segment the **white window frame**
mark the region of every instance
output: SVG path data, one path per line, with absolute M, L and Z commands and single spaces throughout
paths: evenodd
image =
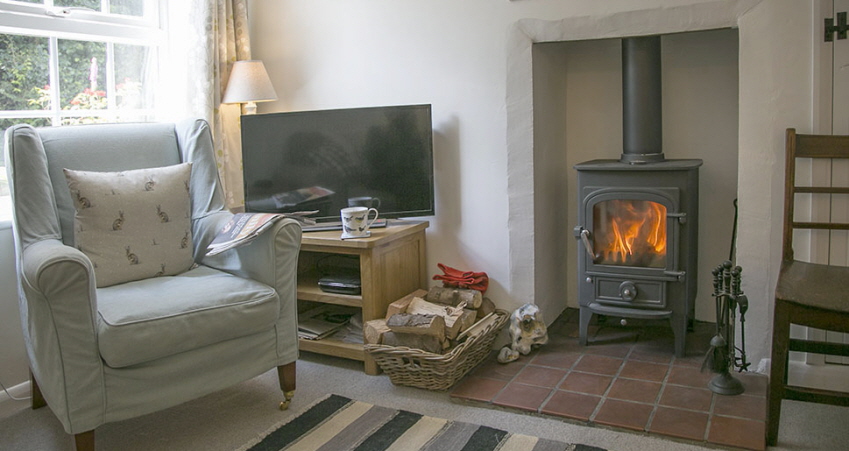
M 54 6 L 52 0 L 45 0 L 44 4 L 25 3 L 11 0 L 0 0 L 0 33 L 46 37 L 49 41 L 49 85 L 59 88 L 51 90 L 52 102 L 49 110 L 0 110 L 0 118 L 50 118 L 54 126 L 58 126 L 65 117 L 112 117 L 129 112 L 116 110 L 114 106 L 115 88 L 114 71 L 107 70 L 106 83 L 109 106 L 106 110 L 62 110 L 58 69 L 58 39 L 67 39 L 106 43 L 107 62 L 112 59 L 114 44 L 130 44 L 152 46 L 155 52 L 160 52 L 166 41 L 166 33 L 162 26 L 160 0 L 145 0 L 145 15 L 141 17 L 113 14 L 82 9 Z M 133 110 L 132 114 L 141 114 L 151 117 L 155 117 L 155 108 Z M 101 0 L 102 10 L 108 11 L 108 0 Z

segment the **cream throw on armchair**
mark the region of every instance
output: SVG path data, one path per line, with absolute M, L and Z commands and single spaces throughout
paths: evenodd
M 7 129 L 5 147 L 14 214 L 13 218 L 22 320 L 33 379 L 34 407 L 41 393 L 68 433 L 93 440 L 93 430 L 100 425 L 153 412 L 214 392 L 278 367 L 282 390 L 294 390 L 294 363 L 298 356 L 296 312 L 296 275 L 301 229 L 294 220 L 283 220 L 248 245 L 205 259 L 205 249 L 216 233 L 233 216 L 225 209 L 208 124 L 201 119 L 175 124 L 109 124 L 36 129 L 22 124 Z M 191 207 L 191 245 L 196 266 L 184 272 L 97 288 L 93 262 L 74 246 L 74 204 L 63 170 L 119 171 L 170 166 L 191 161 L 190 187 Z

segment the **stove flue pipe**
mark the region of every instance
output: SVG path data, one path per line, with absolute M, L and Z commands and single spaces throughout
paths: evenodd
M 665 160 L 662 148 L 662 105 L 661 82 L 661 36 L 624 38 L 622 41 L 623 124 L 623 152 L 620 161 L 633 164 L 655 162 Z

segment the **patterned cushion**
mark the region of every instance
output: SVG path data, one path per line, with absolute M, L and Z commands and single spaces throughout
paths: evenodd
M 115 172 L 93 172 L 64 169 L 65 174 L 76 211 L 74 225 L 75 246 L 90 258 L 94 266 L 97 288 L 156 276 L 180 274 L 193 265 L 191 226 L 191 201 L 189 195 L 191 162 L 172 166 Z

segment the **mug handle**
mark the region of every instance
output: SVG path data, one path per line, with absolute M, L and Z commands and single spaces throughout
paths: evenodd
M 368 231 L 371 226 L 377 219 L 379 214 L 377 209 L 375 208 L 370 208 L 367 212 L 366 219 L 366 224 L 365 228 L 362 232 Z M 375 217 L 370 221 L 368 220 L 368 216 L 372 211 L 375 213 Z

